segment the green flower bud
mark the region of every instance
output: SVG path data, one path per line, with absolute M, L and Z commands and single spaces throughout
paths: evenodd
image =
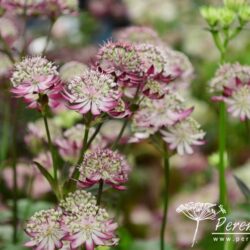
M 246 0 L 224 0 L 224 5 L 228 8 L 237 12 L 238 12 L 239 8 L 240 8 L 248 3 L 247 2 Z
M 210 26 L 216 26 L 219 20 L 219 17 L 218 8 L 216 8 L 209 6 L 203 6 L 200 10 L 200 12 L 202 16 L 207 22 Z
M 236 16 L 235 12 L 229 9 L 225 8 L 221 8 L 218 10 L 219 14 L 219 21 L 223 28 L 224 27 L 229 27 L 233 22 Z
M 239 17 L 239 19 L 243 22 L 249 22 L 250 20 L 250 6 L 245 6 L 240 8 L 238 13 Z

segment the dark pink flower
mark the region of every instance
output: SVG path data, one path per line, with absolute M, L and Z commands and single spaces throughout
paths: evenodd
M 125 42 L 109 42 L 101 47 L 98 52 L 96 58 L 96 66 L 102 71 L 107 73 L 112 74 L 116 77 L 118 83 L 123 86 L 136 87 L 142 83 L 143 81 L 142 63 L 138 54 L 137 50 L 135 46 L 129 43 Z
M 130 171 L 130 167 L 123 156 L 118 153 L 113 151 L 109 149 L 98 149 L 86 154 L 82 163 L 79 168 L 80 175 L 79 180 L 79 186 L 85 188 L 93 185 L 97 183 L 102 180 L 107 184 L 119 190 L 125 189 L 124 184 L 128 179 L 128 175 Z

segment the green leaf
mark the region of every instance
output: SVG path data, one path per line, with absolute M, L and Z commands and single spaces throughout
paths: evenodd
M 34 162 L 43 176 L 45 177 L 51 186 L 54 191 L 58 190 L 57 189 L 57 187 L 54 179 L 48 171 L 39 163 L 35 161 Z
M 250 190 L 246 184 L 240 179 L 236 176 L 234 176 L 234 177 L 236 181 L 238 186 L 245 197 L 247 201 L 250 201 Z

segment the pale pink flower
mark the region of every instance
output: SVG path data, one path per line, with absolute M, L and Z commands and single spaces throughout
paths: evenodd
M 130 167 L 122 155 L 109 149 L 98 149 L 94 151 L 86 154 L 79 168 L 80 175 L 79 180 L 79 187 L 85 188 L 93 185 L 97 183 L 102 180 L 105 183 L 111 186 L 116 189 L 121 190 L 125 189 L 124 184 L 128 179 L 128 175 L 130 171 Z
M 171 150 L 172 150 L 176 149 L 178 154 L 182 155 L 187 154 L 191 154 L 194 152 L 192 146 L 201 145 L 205 144 L 204 143 L 204 139 L 205 133 L 200 129 L 200 125 L 193 119 L 189 117 L 171 126 L 167 126 L 166 129 L 160 131 L 163 136 L 163 140 L 168 143 Z
M 99 208 L 96 204 L 96 199 L 89 193 L 82 190 L 78 190 L 74 193 L 70 193 L 60 204 L 61 208 L 65 211 L 63 219 L 63 227 L 67 234 L 64 238 L 64 240 L 69 241 L 71 249 L 76 249 L 84 245 L 87 250 L 94 250 L 96 246 L 112 246 L 118 244 L 118 239 L 115 234 L 115 231 L 118 226 L 109 216 L 105 209 Z
M 91 70 L 87 70 L 82 75 L 71 80 L 65 87 L 64 96 L 69 103 L 69 108 L 77 111 L 82 114 L 90 112 L 94 115 L 98 115 L 104 112 L 108 112 L 115 108 L 118 103 L 119 98 L 121 97 L 121 93 L 117 85 L 112 77 L 108 75 L 100 73 L 97 71 Z
M 33 57 L 28 57 L 24 58 L 21 62 L 15 64 L 15 67 L 12 75 L 11 80 L 13 87 L 11 91 L 18 98 L 23 98 L 26 103 L 28 103 L 28 108 L 40 108 L 41 104 L 44 100 L 52 107 L 55 107 L 60 104 L 62 85 L 60 80 L 59 75 L 55 66 L 45 58 L 38 56 Z
M 27 247 L 38 250 L 52 250 L 61 249 L 63 246 L 62 239 L 65 237 L 66 233 L 62 228 L 61 219 L 63 214 L 61 210 L 49 209 L 51 210 L 42 210 L 34 214 L 28 221 L 25 228 L 25 231 L 31 240 L 24 244 Z
M 211 81 L 210 82 L 210 89 L 212 93 L 222 93 L 224 89 L 224 87 L 234 87 L 236 83 L 236 81 L 240 80 L 241 82 L 245 84 L 249 83 L 250 77 L 250 66 L 246 65 L 242 65 L 237 62 L 233 64 L 226 63 L 228 64 L 221 65 L 219 69 L 216 71 L 215 75 Z
M 227 106 L 227 111 L 234 117 L 238 117 L 241 121 L 245 121 L 246 119 L 250 119 L 250 67 L 241 65 L 237 63 L 232 65 L 228 64 L 223 65 L 217 72 L 215 78 L 211 82 L 211 87 L 221 92 L 222 95 L 213 97 L 213 101 L 224 101 Z
M 190 84 L 194 77 L 194 69 L 189 59 L 184 53 L 174 50 L 168 48 L 164 48 L 166 55 L 168 58 L 169 65 L 169 69 L 171 73 L 172 80 L 170 84 L 170 87 L 177 89 L 187 88 Z

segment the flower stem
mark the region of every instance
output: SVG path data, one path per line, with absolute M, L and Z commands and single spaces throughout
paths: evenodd
M 117 146 L 122 136 L 129 121 L 127 118 L 126 121 L 125 119 L 122 127 L 115 141 L 112 146 L 112 149 L 116 149 Z
M 219 188 L 220 186 L 219 198 L 220 202 L 226 210 L 228 209 L 227 200 L 227 191 L 225 173 L 226 161 L 225 157 L 226 143 L 226 110 L 225 103 L 221 101 L 220 106 L 219 126 Z
M 13 218 L 13 242 L 15 245 L 18 241 L 18 194 L 17 175 L 17 153 L 16 149 L 17 137 L 17 112 L 17 107 L 14 107 L 13 109 L 14 111 L 12 120 L 13 126 L 13 133 L 12 131 L 13 137 L 12 151 L 11 153 L 12 157 L 12 161 L 13 187 L 13 204 L 12 208 Z M 14 106 L 16 106 L 16 101 L 14 101 Z
M 43 55 L 46 53 L 49 43 L 51 39 L 53 24 L 54 26 L 55 21 L 56 20 L 52 19 L 50 21 L 48 32 L 46 38 L 46 40 L 44 48 L 42 52 L 42 56 Z
M 85 128 L 83 142 L 79 157 L 79 158 L 76 165 L 74 170 L 69 181 L 66 185 L 66 192 L 70 191 L 74 191 L 74 190 L 76 187 L 76 181 L 75 181 L 79 176 L 78 165 L 82 163 L 84 156 L 84 155 L 87 150 L 89 145 L 88 145 L 89 127 L 87 124 Z
M 163 160 L 164 158 L 164 186 L 165 184 L 163 196 L 164 206 L 162 223 L 161 227 L 160 238 L 160 249 L 163 250 L 165 249 L 164 238 L 167 221 L 168 208 L 169 184 L 170 175 L 169 164 L 169 159 L 168 152 L 166 148 L 166 145 L 163 145 L 164 149 Z
M 51 154 L 53 163 L 53 167 L 54 179 L 56 183 L 57 184 L 58 184 L 57 169 L 56 159 L 55 157 L 54 150 L 52 145 L 50 132 L 47 118 L 46 112 L 42 112 L 42 114 L 43 118 L 46 131 L 48 142 L 49 147 Z
M 98 207 L 101 203 L 101 199 L 102 197 L 103 187 L 104 183 L 102 179 L 99 181 L 99 186 L 97 198 L 97 205 Z
M 201 221 L 197 220 L 196 228 L 195 231 L 193 239 L 192 246 L 193 247 L 195 243 L 198 231 L 199 226 L 199 222 Z

